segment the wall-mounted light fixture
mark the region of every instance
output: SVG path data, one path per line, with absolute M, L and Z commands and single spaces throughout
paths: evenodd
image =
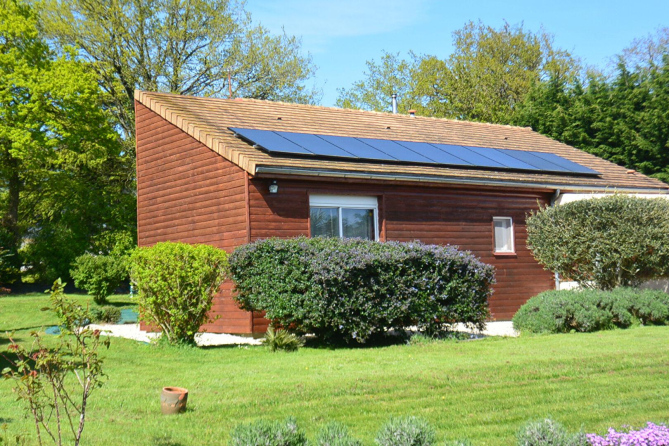
M 271 184 L 269 186 L 269 191 L 271 194 L 275 194 L 279 192 L 278 191 L 279 188 L 276 180 L 272 180 Z

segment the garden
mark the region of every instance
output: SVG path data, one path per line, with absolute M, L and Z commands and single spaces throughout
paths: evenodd
M 164 445 L 217 444 L 246 445 L 429 445 L 456 444 L 489 445 L 668 444 L 668 293 L 630 288 L 642 278 L 667 274 L 667 203 L 644 213 L 664 215 L 666 239 L 637 251 L 622 242 L 617 264 L 604 265 L 605 257 L 570 274 L 558 263 L 549 267 L 582 283 L 581 291 L 546 292 L 533 298 L 517 313 L 513 322 L 521 337 L 470 339 L 452 331 L 455 321 L 478 327 L 484 324 L 495 271 L 468 253 L 440 246 L 331 239 L 266 240 L 242 247 L 230 256 L 212 247 L 168 243 L 102 256 L 91 255 L 75 262 L 73 276 L 90 294 L 66 294 L 58 281 L 49 293 L 11 294 L 0 298 L 3 381 L 0 385 L 0 435 L 6 444 L 72 444 L 131 444 Z M 236 283 L 239 303 L 244 309 L 266 311 L 274 330 L 264 346 L 193 347 L 193 335 L 207 318 L 213 295 L 228 274 Z M 143 319 L 163 331 L 163 341 L 152 344 L 104 337 L 99 331 L 80 328 L 93 317 L 104 318 L 122 309 L 139 309 Z M 529 217 L 529 242 L 540 262 L 545 255 L 563 262 L 555 247 L 533 246 L 543 225 L 562 217 L 549 209 Z M 189 389 L 187 410 L 176 416 L 161 416 L 160 390 L 170 385 Z M 108 263 L 124 264 L 139 292 L 137 299 L 110 294 L 119 275 Z M 616 207 L 626 206 L 629 213 L 640 203 L 616 196 L 593 205 L 599 215 L 623 215 Z M 590 213 L 564 206 L 571 219 L 589 218 Z M 44 328 L 58 325 L 60 334 L 45 335 Z M 607 240 L 617 235 L 609 224 Z

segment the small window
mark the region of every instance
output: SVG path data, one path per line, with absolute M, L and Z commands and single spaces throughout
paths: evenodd
M 378 240 L 377 215 L 377 197 L 310 195 L 310 229 L 312 237 L 322 236 L 331 237 L 361 238 L 371 240 Z
M 494 253 L 514 253 L 514 246 L 513 225 L 512 218 L 508 217 L 493 217 L 494 231 Z

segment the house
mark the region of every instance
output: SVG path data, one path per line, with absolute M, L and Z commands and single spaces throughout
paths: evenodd
M 231 252 L 235 247 L 264 238 L 327 235 L 457 245 L 496 267 L 497 284 L 490 302 L 491 318 L 508 321 L 526 300 L 536 294 L 555 287 L 554 276 L 539 265 L 526 247 L 525 215 L 572 194 L 611 193 L 668 194 L 668 185 L 541 135 L 528 128 L 254 100 L 201 98 L 139 91 L 135 94 L 137 144 L 138 244 L 145 247 L 165 240 L 210 244 Z M 218 320 L 202 328 L 212 332 L 251 333 L 264 332 L 268 322 L 260 315 L 239 310 L 232 298 L 232 283 L 226 283 L 212 305 Z

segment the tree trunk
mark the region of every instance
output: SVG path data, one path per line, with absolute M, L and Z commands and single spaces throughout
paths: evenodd
M 11 235 L 12 246 L 4 247 L 9 249 L 14 253 L 20 247 L 21 235 L 19 225 L 19 211 L 20 197 L 21 181 L 19 173 L 19 160 L 10 156 L 7 163 L 8 171 L 8 201 L 7 212 L 2 223 Z

